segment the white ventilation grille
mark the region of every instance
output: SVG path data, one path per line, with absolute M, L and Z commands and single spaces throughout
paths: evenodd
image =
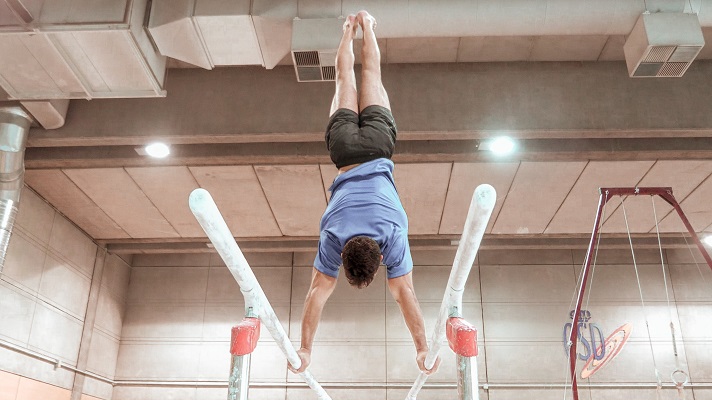
M 634 71 L 633 77 L 682 77 L 702 48 L 701 46 L 652 46 L 643 60 Z
M 705 44 L 698 18 L 696 14 L 668 13 L 654 13 L 641 15 L 626 42 L 624 49 L 630 77 L 682 77 Z
M 335 81 L 335 53 L 329 51 L 325 52 L 313 51 L 294 51 L 293 54 L 294 63 L 298 82 Z
M 295 65 L 300 66 L 319 66 L 319 56 L 317 51 L 298 51 L 293 53 L 294 57 Z
M 642 62 L 650 63 L 655 62 L 666 62 L 672 54 L 675 49 L 675 46 L 655 46 L 650 48 L 647 55 Z
M 334 19 L 314 19 L 294 20 L 292 36 L 292 55 L 296 74 L 298 82 L 313 82 L 334 81 L 336 76 L 335 63 L 337 49 L 342 35 L 341 28 L 344 20 Z

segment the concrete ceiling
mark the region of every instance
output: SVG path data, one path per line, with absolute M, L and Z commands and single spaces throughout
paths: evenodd
M 712 74 L 712 46 L 706 46 L 684 79 L 636 80 L 628 78 L 622 52 L 626 36 L 645 7 L 642 1 L 601 0 L 471 1 L 436 2 L 414 1 L 372 2 L 304 0 L 289 2 L 254 0 L 252 15 L 268 18 L 335 18 L 366 7 L 377 17 L 385 83 L 399 127 L 395 178 L 409 220 L 414 243 L 424 249 L 450 245 L 461 232 L 470 195 L 478 183 L 490 183 L 498 190 L 498 202 L 487 231 L 489 239 L 554 240 L 589 236 L 600 186 L 671 186 L 697 231 L 712 231 L 712 116 L 708 111 L 712 96 L 707 87 Z M 169 60 L 164 99 L 72 100 L 65 126 L 57 130 L 32 129 L 26 161 L 26 183 L 93 238 L 122 253 L 208 251 L 205 236 L 187 208 L 189 191 L 200 186 L 211 191 L 234 234 L 253 251 L 314 248 L 319 219 L 329 199 L 327 189 L 336 172 L 328 159 L 322 136 L 334 83 L 297 83 L 287 54 L 273 71 L 256 66 L 202 70 L 176 60 Z M 712 41 L 712 0 L 647 0 L 650 11 L 698 11 L 705 38 Z M 648 198 L 630 198 L 624 203 L 631 231 L 647 237 L 656 230 Z M 482 140 L 504 133 L 520 139 L 519 153 L 503 161 L 477 149 Z M 166 161 L 149 160 L 135 152 L 135 147 L 160 139 L 173 144 L 173 155 Z M 626 232 L 622 206 L 615 201 L 608 206 L 604 231 L 614 234 Z M 682 228 L 666 203 L 655 203 L 661 232 L 680 232 Z M 355 41 L 355 52 L 359 63 L 361 40 Z
M 94 238 L 112 242 L 141 243 L 157 239 L 173 242 L 205 242 L 205 236 L 187 207 L 188 193 L 199 186 L 208 189 L 215 199 L 233 233 L 240 238 L 271 238 L 314 239 L 318 236 L 318 221 L 326 205 L 328 194 L 326 189 L 337 173 L 331 164 L 309 165 L 208 166 L 204 167 L 169 166 L 165 167 L 67 169 L 33 169 L 26 172 L 26 183 Z M 696 230 L 712 232 L 712 208 L 708 205 L 712 191 L 712 160 L 696 161 L 547 162 L 487 163 L 399 163 L 395 173 L 396 183 L 410 222 L 410 234 L 419 237 L 456 236 L 461 233 L 472 192 L 481 183 L 493 184 L 498 193 L 498 202 L 487 231 L 495 235 L 570 234 L 584 236 L 590 232 L 598 198 L 598 188 L 669 184 L 684 176 L 684 184 L 676 187 L 676 195 Z M 655 224 L 650 199 L 630 198 L 626 203 L 628 220 L 632 233 L 655 233 Z M 656 207 L 661 232 L 680 232 L 683 228 L 666 202 L 658 201 Z M 621 208 L 616 199 L 607 210 L 604 233 L 626 233 Z

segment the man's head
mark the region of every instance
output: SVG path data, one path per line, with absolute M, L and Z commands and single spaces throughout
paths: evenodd
M 350 284 L 358 288 L 365 288 L 371 283 L 381 263 L 382 257 L 379 245 L 373 239 L 363 236 L 357 236 L 350 239 L 344 247 L 341 255 L 345 273 L 347 279 Z

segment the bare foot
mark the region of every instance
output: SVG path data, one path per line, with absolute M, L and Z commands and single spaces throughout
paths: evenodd
M 355 15 L 352 14 L 347 16 L 343 25 L 343 31 L 347 33 L 350 29 L 355 36 L 358 27 L 358 23 L 357 19 Z
M 362 11 L 359 11 L 356 17 L 359 23 L 362 27 L 362 29 L 366 29 L 368 27 L 372 28 L 370 29 L 375 29 L 377 24 L 376 19 L 365 10 L 360 10 Z

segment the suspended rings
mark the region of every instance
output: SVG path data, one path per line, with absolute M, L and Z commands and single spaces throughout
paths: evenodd
M 689 383 L 689 375 L 684 371 L 680 369 L 675 369 L 671 374 L 671 379 L 677 388 L 680 388 Z

